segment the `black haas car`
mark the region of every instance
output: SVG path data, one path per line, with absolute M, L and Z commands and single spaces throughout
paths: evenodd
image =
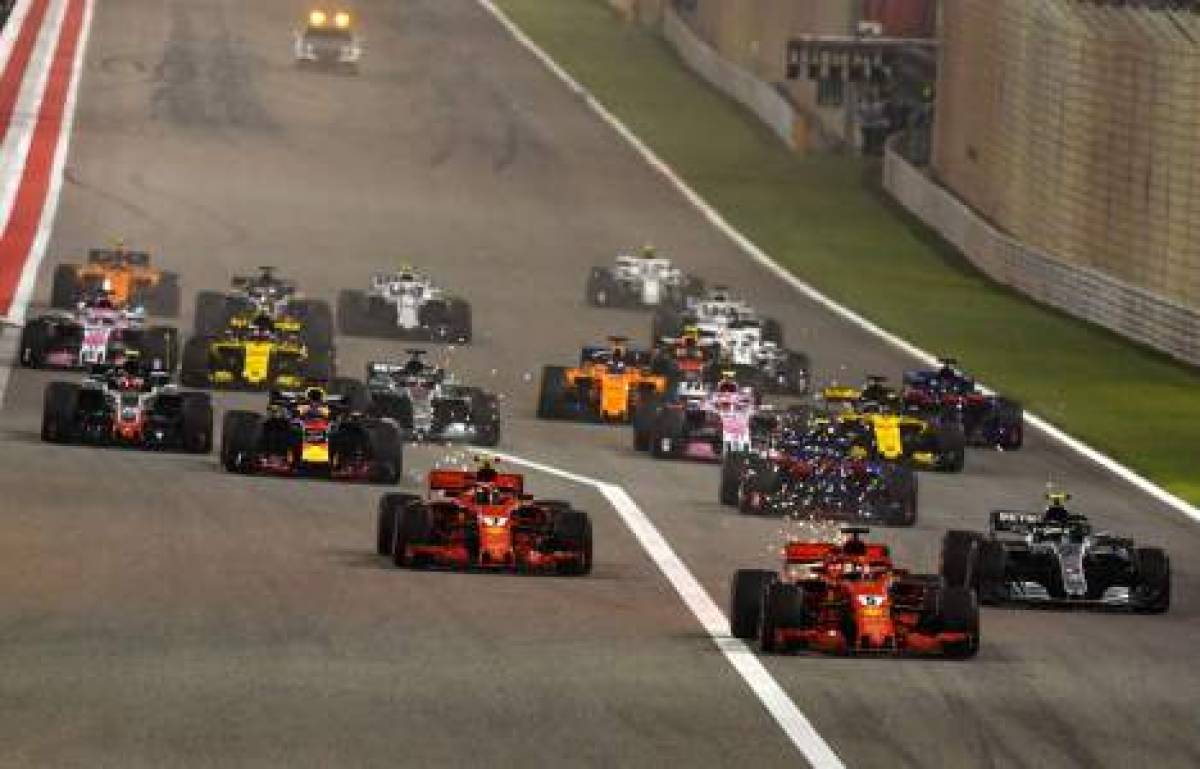
M 341 396 L 328 394 L 321 388 L 312 387 L 303 392 L 272 392 L 266 414 L 238 410 L 227 412 L 223 424 L 220 462 L 226 470 L 234 473 L 322 477 L 327 479 L 392 484 L 398 482 L 402 469 L 402 442 L 400 432 L 393 423 L 359 413 L 351 408 Z
M 951 530 L 944 537 L 942 553 L 942 572 L 948 584 L 974 587 L 983 603 L 1121 608 L 1140 613 L 1164 613 L 1170 608 L 1171 578 L 1169 558 L 1161 548 L 1137 546 L 1131 539 L 1095 530 L 1086 517 L 1065 510 L 1066 494 L 1053 494 L 1045 513 L 1001 510 L 991 512 L 989 529 L 986 533 Z
M 202 454 L 211 451 L 213 438 L 213 412 L 209 394 L 180 390 L 169 382 L 170 375 L 166 371 L 141 369 L 132 364 L 120 366 L 106 364 L 94 367 L 90 376 L 81 382 L 50 382 L 45 389 L 41 435 L 43 441 L 54 443 L 77 443 L 93 445 L 180 451 Z

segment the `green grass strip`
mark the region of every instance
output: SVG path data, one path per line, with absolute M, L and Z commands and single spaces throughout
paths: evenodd
M 877 170 L 859 158 L 835 156 L 796 157 L 748 112 L 693 75 L 654 32 L 620 21 L 603 0 L 499 0 L 498 5 L 533 39 L 623 121 L 742 232 L 789 269 L 831 297 L 927 350 L 957 355 L 963 364 L 997 389 L 1023 400 L 1027 407 L 1194 504 L 1200 503 L 1200 373 L 1094 326 L 1036 304 L 984 277 L 935 235 L 891 204 L 877 188 Z

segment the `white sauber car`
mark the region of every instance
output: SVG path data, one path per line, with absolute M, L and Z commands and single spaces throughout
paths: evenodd
M 653 247 L 647 245 L 637 254 L 625 252 L 618 254 L 614 266 L 594 266 L 589 275 L 586 288 L 586 300 L 594 306 L 632 308 L 667 306 L 681 308 L 686 304 L 687 299 L 699 296 L 703 291 L 703 282 L 694 276 L 690 276 L 674 265 L 670 259 L 659 255 Z
M 434 284 L 430 278 L 416 269 L 405 267 L 394 272 L 373 274 L 368 290 L 343 290 L 339 295 L 337 311 L 340 331 L 347 335 L 458 343 L 470 342 L 472 334 L 472 309 L 465 299 L 450 295 Z

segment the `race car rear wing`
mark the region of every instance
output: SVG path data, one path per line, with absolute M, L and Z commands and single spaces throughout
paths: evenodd
M 142 251 L 119 251 L 112 249 L 88 249 L 87 260 L 89 264 L 105 266 L 114 266 L 125 265 L 137 267 L 147 267 L 150 263 L 150 256 L 148 252 Z
M 430 470 L 428 481 L 430 492 L 442 492 L 455 493 L 464 491 L 470 488 L 479 480 L 476 472 L 468 470 L 440 469 Z M 505 473 L 497 473 L 488 480 L 498 489 L 520 495 L 524 493 L 523 476 L 519 474 Z
M 1006 510 L 993 510 L 989 517 L 989 528 L 994 533 L 1003 533 L 1026 534 L 1043 522 L 1043 515 L 1037 512 Z

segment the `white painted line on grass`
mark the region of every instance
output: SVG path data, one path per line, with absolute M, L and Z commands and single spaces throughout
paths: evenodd
M 717 229 L 737 245 L 745 254 L 778 277 L 797 291 L 841 318 L 905 354 L 927 365 L 936 364 L 936 357 L 898 336 L 891 333 L 822 293 L 781 266 L 747 237 L 731 225 L 720 213 L 689 186 L 675 170 L 662 160 L 621 121 L 523 32 L 492 0 L 477 0 L 517 41 L 540 61 L 571 90 L 581 96 L 586 105 L 625 140 L 644 160 L 647 164 L 662 176 L 703 216 Z M 1026 423 L 1062 445 L 1072 450 L 1194 521 L 1200 523 L 1200 508 L 1195 507 L 1110 457 L 1077 439 L 1035 414 L 1025 413 Z
M 815 769 L 844 769 L 844 764 L 761 662 L 743 641 L 731 636 L 728 619 L 645 513 L 622 487 L 500 451 L 496 456 L 511 463 L 579 484 L 591 486 L 600 492 L 612 506 L 734 669 L 738 673 L 795 746 Z

